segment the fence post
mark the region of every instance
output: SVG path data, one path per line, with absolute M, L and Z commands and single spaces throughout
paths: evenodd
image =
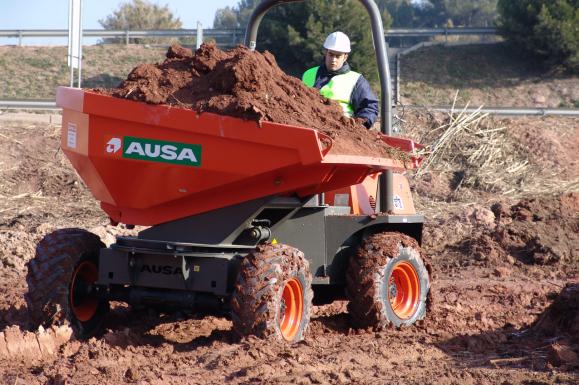
M 198 50 L 203 42 L 203 28 L 202 23 L 198 21 L 197 24 L 196 46 L 196 50 L 197 48 Z
M 400 61 L 401 54 L 399 50 L 396 55 L 396 93 L 395 97 L 396 101 L 395 102 L 396 104 L 400 103 L 400 84 L 401 70 L 400 66 L 401 60 Z
M 20 48 L 22 45 L 22 38 L 23 38 L 22 34 L 22 30 L 20 30 L 18 32 L 19 40 L 19 44 L 18 44 Z
M 128 45 L 129 45 L 129 30 L 125 30 L 125 44 Z

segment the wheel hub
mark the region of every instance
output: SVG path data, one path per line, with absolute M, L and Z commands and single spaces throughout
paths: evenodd
M 85 322 L 91 319 L 96 314 L 98 306 L 98 298 L 95 296 L 90 294 L 90 289 L 92 285 L 98 279 L 98 269 L 94 263 L 89 261 L 84 261 L 79 264 L 73 273 L 70 285 L 70 297 L 69 299 L 71 308 L 74 315 L 80 321 Z
M 279 328 L 284 339 L 291 342 L 295 338 L 301 326 L 303 315 L 304 304 L 303 289 L 300 281 L 296 278 L 291 278 L 284 286 L 280 303 L 280 307 Z
M 395 265 L 390 276 L 388 288 L 388 298 L 392 309 L 396 316 L 402 319 L 408 319 L 412 317 L 418 308 L 420 300 L 420 293 L 421 289 L 418 274 L 414 266 L 409 262 L 404 261 Z
M 398 290 L 396 284 L 397 283 L 393 280 L 391 280 L 390 283 L 389 290 L 390 294 L 390 298 L 393 298 L 397 296 Z

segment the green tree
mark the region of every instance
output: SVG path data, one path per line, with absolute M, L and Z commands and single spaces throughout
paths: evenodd
M 226 6 L 225 8 L 219 9 L 217 10 L 215 15 L 213 24 L 213 28 L 218 29 L 232 29 L 239 28 L 238 21 L 238 15 L 233 7 Z
M 579 0 L 499 0 L 498 6 L 499 16 L 498 24 L 502 33 L 513 45 L 538 56 L 550 64 L 563 64 L 576 73 L 579 69 Z
M 462 26 L 462 27 L 473 26 L 479 27 L 484 26 L 493 26 L 497 15 L 496 6 L 498 0 L 425 0 L 421 1 L 403 0 L 377 0 L 377 4 L 381 9 L 385 9 L 392 15 L 394 27 L 414 28 L 427 27 Z
M 118 9 L 104 19 L 98 21 L 104 29 L 111 30 L 148 30 L 171 29 L 177 29 L 182 28 L 182 24 L 179 18 L 175 18 L 167 5 L 162 7 L 145 0 L 131 0 L 133 2 L 121 3 Z M 129 42 L 136 43 L 142 43 L 146 41 L 151 43 L 166 42 L 168 39 L 151 39 L 131 38 Z M 105 39 L 106 42 L 118 42 L 123 41 L 122 39 Z
M 418 13 L 424 25 L 431 27 L 440 27 L 451 26 L 472 27 L 493 26 L 497 15 L 496 6 L 498 0 L 427 0 L 420 4 Z
M 392 20 L 391 25 L 394 27 L 407 28 L 414 27 L 417 21 L 418 12 L 420 8 L 419 5 L 410 0 L 378 0 L 377 3 L 382 12 L 386 11 L 390 16 Z
M 323 56 L 322 44 L 328 34 L 337 30 L 343 31 L 351 38 L 353 51 L 350 57 L 349 62 L 355 70 L 363 73 L 370 80 L 377 80 L 377 74 L 372 37 L 371 26 L 367 12 L 358 0 L 310 0 L 302 2 L 285 4 L 274 8 L 267 13 L 260 26 L 257 45 L 259 50 L 266 49 L 272 51 L 279 63 L 286 72 L 299 76 L 305 69 L 320 63 Z M 238 27 L 245 28 L 252 11 L 259 2 L 255 0 L 241 0 L 234 10 L 236 14 Z M 384 28 L 389 28 L 391 21 L 388 11 L 384 10 L 383 15 Z M 224 16 L 216 14 L 214 25 L 221 25 Z
M 247 26 L 250 17 L 253 11 L 262 0 L 240 0 L 238 7 L 239 10 L 238 19 L 241 28 L 245 28 Z M 279 17 L 280 8 L 282 14 L 287 5 L 282 5 L 282 6 L 274 8 L 274 11 L 277 11 Z
M 247 25 L 251 14 L 255 8 L 260 2 L 260 0 L 240 0 L 236 7 L 229 7 L 229 6 L 217 10 L 214 19 L 213 28 L 240 28 L 244 29 Z

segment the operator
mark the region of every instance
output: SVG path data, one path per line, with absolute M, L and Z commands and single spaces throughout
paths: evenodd
M 352 71 L 347 61 L 348 55 L 351 51 L 349 37 L 342 32 L 337 31 L 328 35 L 324 43 L 325 55 L 323 63 L 319 66 L 308 69 L 302 76 L 302 80 L 307 87 L 314 87 L 320 90 L 320 94 L 341 104 L 345 116 L 362 119 L 365 128 L 371 128 L 377 118 L 379 110 L 379 102 L 366 79 L 359 73 Z

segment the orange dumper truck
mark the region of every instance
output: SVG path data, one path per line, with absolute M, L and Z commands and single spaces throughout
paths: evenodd
M 230 316 L 238 336 L 253 335 L 291 343 L 304 339 L 313 305 L 346 298 L 352 323 L 357 327 L 409 326 L 425 316 L 430 284 L 430 275 L 420 253 L 423 216 L 416 213 L 404 171 L 417 166 L 419 159 L 412 156 L 417 145 L 408 139 L 390 137 L 391 113 L 389 76 L 381 18 L 373 0 L 361 0 L 370 13 L 382 86 L 382 141 L 409 154 L 408 160 L 333 153 L 324 134 L 310 128 L 254 121 L 160 105 L 151 105 L 67 87 L 58 88 L 57 103 L 63 110 L 61 147 L 113 224 L 149 226 L 132 237 L 117 237 L 116 242 L 107 248 L 96 235 L 81 229 L 60 229 L 48 235 L 38 244 L 35 258 L 28 265 L 26 298 L 34 324 L 67 320 L 80 338 L 97 333 L 112 301 L 162 308 L 197 310 Z M 256 8 L 250 20 L 245 43 L 254 50 L 259 22 L 269 8 L 288 1 L 265 0 Z

